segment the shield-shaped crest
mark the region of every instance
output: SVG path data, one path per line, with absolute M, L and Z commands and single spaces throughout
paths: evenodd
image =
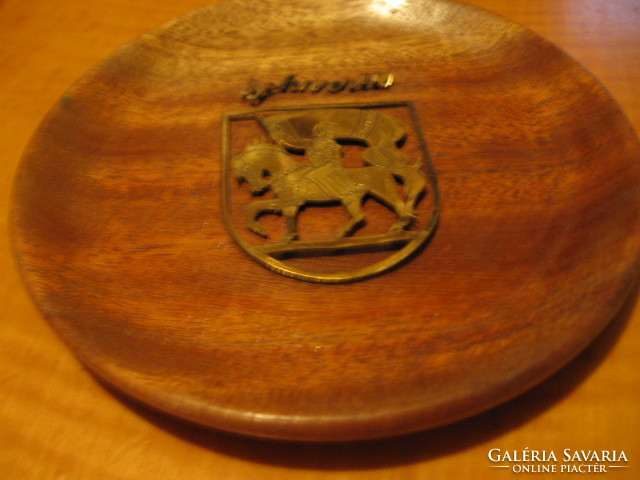
M 282 107 L 229 114 L 224 117 L 223 167 L 223 209 L 226 226 L 237 243 L 255 260 L 275 272 L 298 279 L 323 283 L 340 283 L 363 279 L 391 269 L 417 253 L 435 231 L 439 212 L 439 197 L 436 180 L 414 106 L 410 103 L 352 104 Z

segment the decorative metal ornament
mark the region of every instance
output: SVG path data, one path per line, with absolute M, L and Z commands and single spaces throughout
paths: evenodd
M 298 279 L 323 283 L 340 283 L 362 279 L 389 270 L 415 254 L 430 237 L 436 227 L 439 209 L 439 197 L 436 181 L 414 107 L 409 103 L 328 105 L 257 110 L 227 115 L 224 122 L 223 166 L 223 210 L 227 227 L 235 240 L 251 257 L 275 272 Z M 349 268 L 334 262 L 334 271 L 313 270 L 313 266 L 288 264 L 286 259 L 297 259 L 354 255 L 365 255 L 371 252 L 390 252 L 383 260 L 375 256 L 371 263 Z M 244 136 L 261 128 L 269 136 L 267 141 L 254 140 L 248 143 L 236 139 L 235 129 L 245 130 Z M 327 214 L 327 207 L 340 205 L 348 217 L 336 227 L 336 215 Z M 269 230 L 260 219 L 271 214 L 282 216 L 282 224 L 273 223 Z M 316 217 L 308 222 L 312 227 L 301 233 L 298 227 L 304 209 L 304 217 Z M 388 212 L 365 208 L 372 201 L 384 207 Z M 346 166 L 346 149 L 352 149 Z

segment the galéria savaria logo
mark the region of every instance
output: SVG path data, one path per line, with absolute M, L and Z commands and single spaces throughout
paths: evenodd
M 575 473 L 579 474 L 596 473 L 603 473 L 630 468 L 628 457 L 623 450 L 580 450 L 568 448 L 561 451 L 530 449 L 528 447 L 521 450 L 503 450 L 495 447 L 489 450 L 487 456 L 490 463 L 489 468 L 510 470 L 514 473 L 525 473 L 529 474 L 542 473 Z

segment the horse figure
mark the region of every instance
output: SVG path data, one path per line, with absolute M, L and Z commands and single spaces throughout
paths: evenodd
M 398 194 L 395 178 L 390 170 L 376 166 L 367 166 L 359 168 L 333 168 L 317 167 L 301 164 L 281 146 L 267 143 L 249 144 L 242 153 L 231 160 L 233 174 L 236 178 L 246 180 L 254 194 L 261 194 L 270 187 L 276 198 L 257 200 L 250 204 L 246 227 L 255 234 L 267 238 L 267 230 L 258 222 L 258 218 L 265 213 L 283 214 L 288 229 L 282 242 L 296 240 L 298 236 L 296 222 L 299 209 L 306 204 L 326 204 L 338 201 L 345 207 L 351 219 L 336 232 L 336 239 L 340 239 L 354 232 L 365 219 L 362 207 L 364 196 L 370 195 L 397 215 L 398 220 L 391 228 L 389 233 L 396 234 L 408 227 L 415 218 L 414 206 L 403 201 Z

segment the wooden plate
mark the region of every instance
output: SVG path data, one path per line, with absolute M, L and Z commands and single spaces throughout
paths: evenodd
M 630 125 L 603 87 L 573 60 L 531 31 L 476 8 L 443 1 L 399 2 L 234 2 L 204 9 L 146 35 L 120 50 L 74 85 L 45 118 L 24 155 L 13 193 L 13 238 L 22 273 L 42 313 L 87 366 L 113 387 L 152 407 L 201 424 L 250 435 L 297 440 L 354 440 L 406 433 L 455 421 L 507 400 L 546 378 L 581 351 L 614 316 L 634 281 L 639 251 L 640 145 Z M 406 204 L 416 177 L 423 177 L 413 224 L 388 232 L 400 214 L 379 201 L 372 185 L 363 205 L 366 222 L 355 225 L 351 236 L 337 241 L 326 236 L 349 218 L 340 204 L 318 205 L 308 195 L 299 212 L 255 215 L 271 237 L 265 240 L 244 227 L 255 201 L 285 201 L 272 170 L 260 175 L 272 188 L 254 197 L 234 165 L 260 133 L 274 147 L 286 141 L 268 125 L 290 125 L 297 128 L 288 140 L 308 142 L 286 151 L 304 175 L 326 181 L 330 155 L 340 160 L 329 190 L 344 181 L 347 169 L 365 168 L 388 176 L 399 199 Z M 330 134 L 314 127 L 322 120 L 343 132 L 348 118 L 357 118 L 350 133 Z M 299 238 L 286 242 L 289 218 L 299 223 Z M 361 130 L 385 123 L 377 137 Z M 368 238 L 378 236 L 382 242 L 363 248 Z M 305 254 L 281 248 L 301 244 Z M 403 249 L 417 237 L 421 240 L 410 252 Z M 338 138 L 342 151 L 328 155 Z M 409 177 L 410 165 L 421 172 Z

